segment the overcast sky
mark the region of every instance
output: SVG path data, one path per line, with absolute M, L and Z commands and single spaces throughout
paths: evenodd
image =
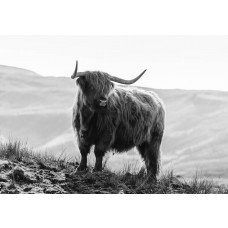
M 147 69 L 146 73 L 139 81 L 136 85 L 158 88 L 202 89 L 224 90 L 228 90 L 228 85 L 225 80 L 228 76 L 228 36 L 0 36 L 0 65 L 8 65 L 28 69 L 34 71 L 43 76 L 64 76 L 69 77 L 73 72 L 75 65 L 75 60 L 79 60 L 79 71 L 90 70 L 101 70 L 113 75 L 122 77 L 126 79 L 130 79 L 138 75 L 145 69 Z

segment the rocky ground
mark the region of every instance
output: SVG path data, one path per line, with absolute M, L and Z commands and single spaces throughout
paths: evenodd
M 91 194 L 104 193 L 130 193 L 130 189 L 123 183 L 118 183 L 118 180 L 113 173 L 106 171 L 101 172 L 93 173 L 89 170 L 85 172 L 75 172 L 76 164 L 72 163 L 64 164 L 67 166 L 59 167 L 55 167 L 47 166 L 41 162 L 34 161 L 32 162 L 23 162 L 4 160 L 0 160 L 0 193 L 7 193 L 11 194 L 20 193 L 48 193 L 52 194 L 61 193 L 87 193 Z
M 43 155 L 35 154 L 26 147 L 23 147 L 20 142 L 15 142 L 11 143 L 0 145 L 0 193 L 4 194 L 29 193 L 65 194 L 69 193 L 80 194 L 134 194 L 138 193 L 141 194 L 145 193 L 149 194 L 153 193 L 158 194 L 197 194 L 220 193 L 228 193 L 228 189 L 227 186 L 216 184 L 206 178 L 202 178 L 197 175 L 189 181 L 185 181 L 183 177 L 175 176 L 172 172 L 168 172 L 160 176 L 157 182 L 149 180 L 143 167 L 138 173 L 131 174 L 128 169 L 118 174 L 112 172 L 105 167 L 102 172 L 93 172 L 91 167 L 82 172 L 77 172 L 78 162 L 71 162 L 48 155 Z
M 47 166 L 41 162 L 34 161 L 32 162 L 23 162 L 4 160 L 0 160 L 0 193 L 7 193 L 11 194 L 18 193 L 49 193 L 51 194 L 62 193 L 119 193 L 124 192 L 124 188 L 128 193 L 127 186 L 122 184 L 118 185 L 113 173 L 105 171 L 103 172 L 92 173 L 91 171 L 81 172 L 75 172 L 77 164 L 71 163 L 65 164 L 66 166 L 61 167 Z
M 24 193 L 28 194 L 41 193 L 56 194 L 71 193 L 92 194 L 141 193 L 227 193 L 228 191 L 225 187 L 217 186 L 213 186 L 206 182 L 202 183 L 189 184 L 182 182 L 177 178 L 173 176 L 166 177 L 160 180 L 156 183 L 147 183 L 143 174 L 134 175 L 128 173 L 124 175 L 117 175 L 107 170 L 106 171 L 93 173 L 92 171 L 88 170 L 85 172 L 74 172 L 78 163 L 66 163 L 59 166 L 48 166 L 39 161 L 22 161 L 0 160 L 0 193 L 5 194 L 9 194 Z
M 133 183 L 126 183 L 126 178 L 121 181 L 119 176 L 109 171 L 98 172 L 94 173 L 88 169 L 86 172 L 75 172 L 78 163 L 66 163 L 60 167 L 48 166 L 39 161 L 20 161 L 0 160 L 0 193 L 14 194 L 19 193 L 47 193 L 51 194 L 74 193 L 94 194 L 125 193 L 135 193 Z M 134 176 L 129 174 L 127 175 Z
M 43 166 L 34 162 L 29 163 L 9 161 L 7 160 L 0 160 L 0 192 L 3 193 L 65 193 L 65 191 L 62 187 L 62 185 L 66 180 L 65 174 L 63 172 L 59 172 L 55 169 L 47 169 Z

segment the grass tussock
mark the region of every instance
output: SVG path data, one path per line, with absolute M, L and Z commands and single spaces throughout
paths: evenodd
M 27 192 L 36 193 L 116 193 L 143 194 L 201 194 L 228 193 L 228 189 L 224 186 L 218 185 L 211 180 L 201 176 L 197 173 L 190 181 L 176 176 L 172 171 L 162 173 L 156 182 L 152 180 L 147 176 L 145 168 L 136 163 L 126 163 L 121 171 L 117 173 L 112 172 L 106 165 L 109 158 L 104 160 L 104 172 L 92 172 L 94 161 L 89 162 L 88 170 L 83 172 L 74 172 L 79 164 L 79 157 L 76 157 L 72 160 L 67 160 L 63 153 L 58 158 L 51 154 L 45 153 L 46 154 L 35 153 L 24 144 L 19 141 L 0 144 L 0 170 L 3 176 L 0 176 L 0 193 L 23 193 Z M 16 170 L 20 174 L 18 178 L 14 179 Z M 7 184 L 9 179 L 9 184 Z

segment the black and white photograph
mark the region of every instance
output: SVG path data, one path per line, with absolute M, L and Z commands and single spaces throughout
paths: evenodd
M 0 114 L 1 148 L 1 193 L 109 193 L 113 194 L 118 193 L 187 193 L 228 193 L 226 186 L 228 182 L 227 126 L 228 100 L 227 85 L 224 81 L 228 73 L 227 63 L 228 59 L 228 36 L 222 36 L 100 36 L 7 36 L 0 37 L 1 53 L 1 110 Z
M 149 3 L 149 1 L 135 2 L 106 2 L 102 0 L 79 2 L 67 1 L 63 3 L 51 1 L 33 4 L 25 0 L 20 3 L 15 1 L 2 4 L 0 43 L 0 200 L 9 212 L 11 205 L 14 210 L 13 214 L 22 221 L 18 212 L 39 214 L 39 226 L 52 227 L 56 223 L 62 227 L 71 227 L 70 221 L 74 221 L 80 226 L 102 226 L 107 227 L 148 226 L 152 225 L 161 227 L 164 222 L 172 221 L 171 227 L 178 225 L 189 227 L 205 224 L 203 212 L 211 219 L 210 225 L 222 227 L 223 212 L 219 213 L 220 219 L 214 217 L 216 208 L 223 209 L 218 203 L 224 200 L 228 191 L 228 51 L 228 39 L 226 7 L 222 2 L 215 3 L 203 1 L 186 3 L 180 1 Z M 70 219 L 60 220 L 63 215 Z M 30 220 L 35 218 L 29 215 Z

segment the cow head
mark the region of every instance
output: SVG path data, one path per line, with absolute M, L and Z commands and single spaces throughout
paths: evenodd
M 76 83 L 80 88 L 82 92 L 84 103 L 91 110 L 96 111 L 103 110 L 105 109 L 107 104 L 108 98 L 114 86 L 113 82 L 117 82 L 123 84 L 132 84 L 138 80 L 145 72 L 147 70 L 145 70 L 137 77 L 131 80 L 125 80 L 108 74 L 103 72 L 95 71 L 77 72 L 78 68 L 78 61 L 76 61 L 76 67 L 74 72 L 72 76 L 70 77 L 73 79 L 77 78 Z
M 114 86 L 114 85 L 109 79 L 105 73 L 101 72 L 84 72 L 84 76 L 82 77 L 78 77 L 76 81 L 76 83 L 80 88 L 82 93 L 84 104 L 90 108 L 91 110 L 95 110 L 97 111 L 102 110 L 106 108 L 108 97 L 112 90 Z

